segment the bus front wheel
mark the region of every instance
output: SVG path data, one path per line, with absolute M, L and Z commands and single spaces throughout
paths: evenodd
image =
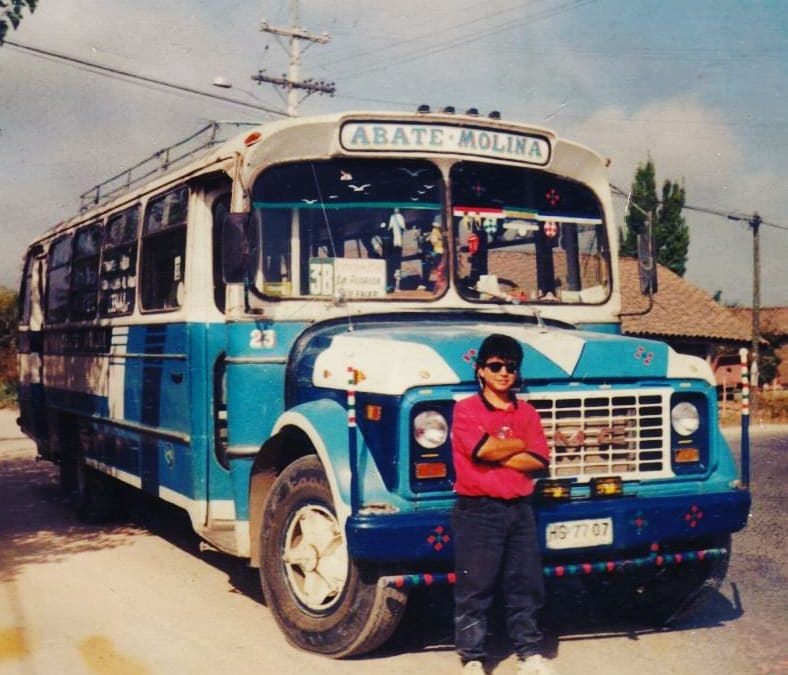
M 261 545 L 262 554 L 260 572 L 265 599 L 277 622 L 289 641 L 300 648 L 337 658 L 360 654 L 373 650 L 388 639 L 397 627 L 407 601 L 407 591 L 377 585 L 380 571 L 376 566 L 362 563 L 349 558 L 344 536 L 336 516 L 326 475 L 317 456 L 306 456 L 289 465 L 276 480 L 264 508 Z

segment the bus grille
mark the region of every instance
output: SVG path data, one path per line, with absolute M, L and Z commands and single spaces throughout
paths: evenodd
M 668 450 L 669 444 L 667 419 L 670 391 L 650 390 L 570 393 L 562 394 L 534 394 L 527 397 L 528 402 L 539 412 L 548 442 L 552 449 L 550 476 L 557 478 L 575 477 L 581 482 L 600 475 L 620 475 L 623 479 L 653 478 L 671 475 Z

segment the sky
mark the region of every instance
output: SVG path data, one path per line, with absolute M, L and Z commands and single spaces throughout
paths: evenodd
M 610 182 L 628 191 L 638 165 L 653 160 L 659 186 L 669 179 L 685 185 L 688 205 L 742 217 L 742 221 L 695 211 L 683 212 L 691 234 L 686 279 L 730 303 L 751 306 L 753 295 L 753 236 L 746 221 L 756 210 L 766 223 L 760 227 L 761 306 L 788 305 L 788 174 L 788 107 L 785 72 L 788 61 L 788 12 L 782 0 L 453 0 L 299 0 L 299 25 L 315 34 L 329 33 L 330 43 L 311 45 L 303 54 L 301 77 L 336 83 L 336 96 L 313 95 L 300 102 L 300 115 L 349 110 L 413 110 L 420 104 L 501 111 L 503 118 L 545 126 L 590 147 L 611 160 Z M 83 66 L 35 55 L 7 44 L 0 51 L 0 286 L 17 287 L 25 245 L 36 235 L 79 211 L 79 194 L 152 153 L 187 136 L 210 120 L 265 121 L 275 116 L 229 103 L 119 76 L 108 77 Z M 275 36 L 259 31 L 262 19 L 282 28 L 289 24 L 288 1 L 243 2 L 224 0 L 137 0 L 132 3 L 102 0 L 43 0 L 6 40 L 148 77 L 278 110 L 286 107 L 279 90 L 250 79 L 262 69 L 275 78 L 287 72 L 287 52 Z M 218 76 L 234 84 L 230 90 L 211 85 Z M 625 200 L 616 200 L 621 223 Z

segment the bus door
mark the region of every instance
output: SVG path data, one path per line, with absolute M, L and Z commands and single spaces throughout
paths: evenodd
M 47 432 L 43 380 L 43 310 L 42 306 L 43 292 L 44 258 L 43 248 L 39 245 L 30 250 L 26 259 L 20 294 L 20 328 L 18 340 L 20 381 L 19 392 L 20 423 L 23 430 L 39 443 L 39 452 L 43 450 L 42 443 L 46 444 Z

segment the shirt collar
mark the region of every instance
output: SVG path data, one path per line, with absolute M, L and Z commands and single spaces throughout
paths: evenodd
M 480 391 L 479 394 L 484 406 L 491 411 L 501 410 L 490 403 L 484 395 L 483 391 Z M 518 401 L 516 395 L 510 390 L 508 393 L 509 401 L 511 402 L 513 410 L 518 408 Z

